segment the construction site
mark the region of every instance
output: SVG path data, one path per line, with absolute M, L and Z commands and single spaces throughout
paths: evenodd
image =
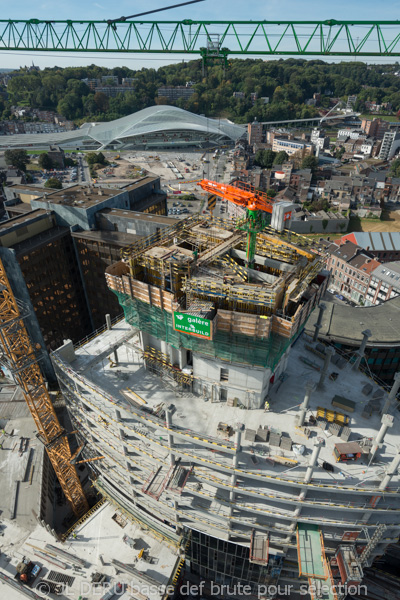
M 90 599 L 97 597 L 100 584 L 115 586 L 101 596 L 156 600 L 190 595 L 183 586 L 193 584 L 193 596 L 227 598 L 243 598 L 243 583 L 250 599 L 302 598 L 305 587 L 311 600 L 344 600 L 350 587 L 360 586 L 373 562 L 400 534 L 399 428 L 396 401 L 400 380 L 397 376 L 391 390 L 382 389 L 359 369 L 370 332 L 365 331 L 359 351 L 346 356 L 318 340 L 324 308 L 321 301 L 329 282 L 321 246 L 285 228 L 292 207 L 287 203 L 272 203 L 266 195 L 242 185 L 230 186 L 202 180 L 199 185 L 210 194 L 210 210 L 217 195 L 247 210 L 241 219 L 222 219 L 197 214 L 138 239 L 121 251 L 121 259 L 106 268 L 105 278 L 123 310 L 124 318 L 113 321 L 105 314 L 106 327 L 77 344 L 68 339 L 50 355 L 61 392 L 55 399 L 49 392 L 24 324 L 24 305 L 15 298 L 3 268 L 1 272 L 0 331 L 4 363 L 22 391 L 35 426 L 21 437 L 19 452 L 24 461 L 16 467 L 13 416 L 3 419 L 3 440 L 10 457 L 4 464 L 12 488 L 2 503 L 10 506 L 0 565 L 0 579 L 12 600 L 23 595 L 36 599 L 67 591 Z M 17 520 L 24 509 L 23 485 L 39 499 L 27 522 Z M 60 488 L 58 500 L 67 499 L 62 523 L 53 497 L 54 475 Z M 304 334 L 304 326 L 314 308 L 318 311 L 314 336 Z

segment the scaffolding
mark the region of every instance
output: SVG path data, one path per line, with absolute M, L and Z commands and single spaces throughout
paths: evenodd
M 178 366 L 172 364 L 167 354 L 165 354 L 158 350 L 150 346 L 148 346 L 143 354 L 145 360 L 146 368 L 150 371 L 159 376 L 165 375 L 174 381 L 179 385 L 191 391 L 193 381 L 193 377 L 191 374 L 183 372 Z
M 269 556 L 269 535 L 262 532 L 258 532 L 253 529 L 251 534 L 250 551 L 249 561 L 256 564 L 264 565 L 268 564 Z
M 199 338 L 174 330 L 173 325 L 173 315 L 167 311 L 114 290 L 124 311 L 126 320 L 129 324 L 142 330 L 170 344 L 177 349 L 182 347 L 194 352 L 198 352 L 206 356 L 223 360 L 261 367 L 267 367 L 273 370 L 288 347 L 299 332 L 289 338 L 285 338 L 272 332 L 267 339 L 248 336 L 226 331 L 217 330 L 212 341 Z

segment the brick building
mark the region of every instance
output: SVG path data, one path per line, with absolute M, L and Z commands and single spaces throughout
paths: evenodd
M 327 261 L 327 268 L 332 272 L 330 285 L 335 290 L 354 303 L 361 305 L 365 304 L 367 292 L 369 285 L 372 271 L 377 268 L 380 264 L 370 253 L 349 241 L 341 245 L 333 244 L 328 248 L 329 257 Z

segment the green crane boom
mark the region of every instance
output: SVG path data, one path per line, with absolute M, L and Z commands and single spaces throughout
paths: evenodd
M 11 20 L 0 20 L 0 50 L 14 51 L 127 53 L 180 54 L 202 57 L 205 62 L 215 59 L 226 61 L 228 56 L 258 55 L 265 56 L 334 56 L 369 57 L 400 56 L 400 21 L 338 21 L 334 20 L 316 21 L 135 21 L 116 22 L 69 20 Z

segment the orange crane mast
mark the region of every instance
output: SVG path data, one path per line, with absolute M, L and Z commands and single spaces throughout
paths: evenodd
M 90 509 L 75 466 L 71 462 L 77 454 L 72 455 L 66 431 L 61 427 L 55 411 L 37 360 L 36 354 L 25 327 L 18 304 L 11 287 L 3 264 L 0 259 L 0 342 L 2 354 L 1 359 L 11 371 L 15 381 L 21 388 L 37 429 L 37 437 L 43 443 L 66 498 L 70 504 L 75 515 L 79 517 Z
M 239 222 L 236 228 L 247 231 L 246 267 L 254 268 L 257 237 L 257 232 L 261 231 L 265 226 L 264 220 L 259 213 L 262 211 L 271 214 L 273 210 L 273 201 L 268 195 L 243 182 L 238 181 L 236 186 L 224 184 L 209 180 L 203 179 L 197 184 L 203 189 L 211 194 L 221 197 L 237 205 L 247 209 L 246 219 Z

